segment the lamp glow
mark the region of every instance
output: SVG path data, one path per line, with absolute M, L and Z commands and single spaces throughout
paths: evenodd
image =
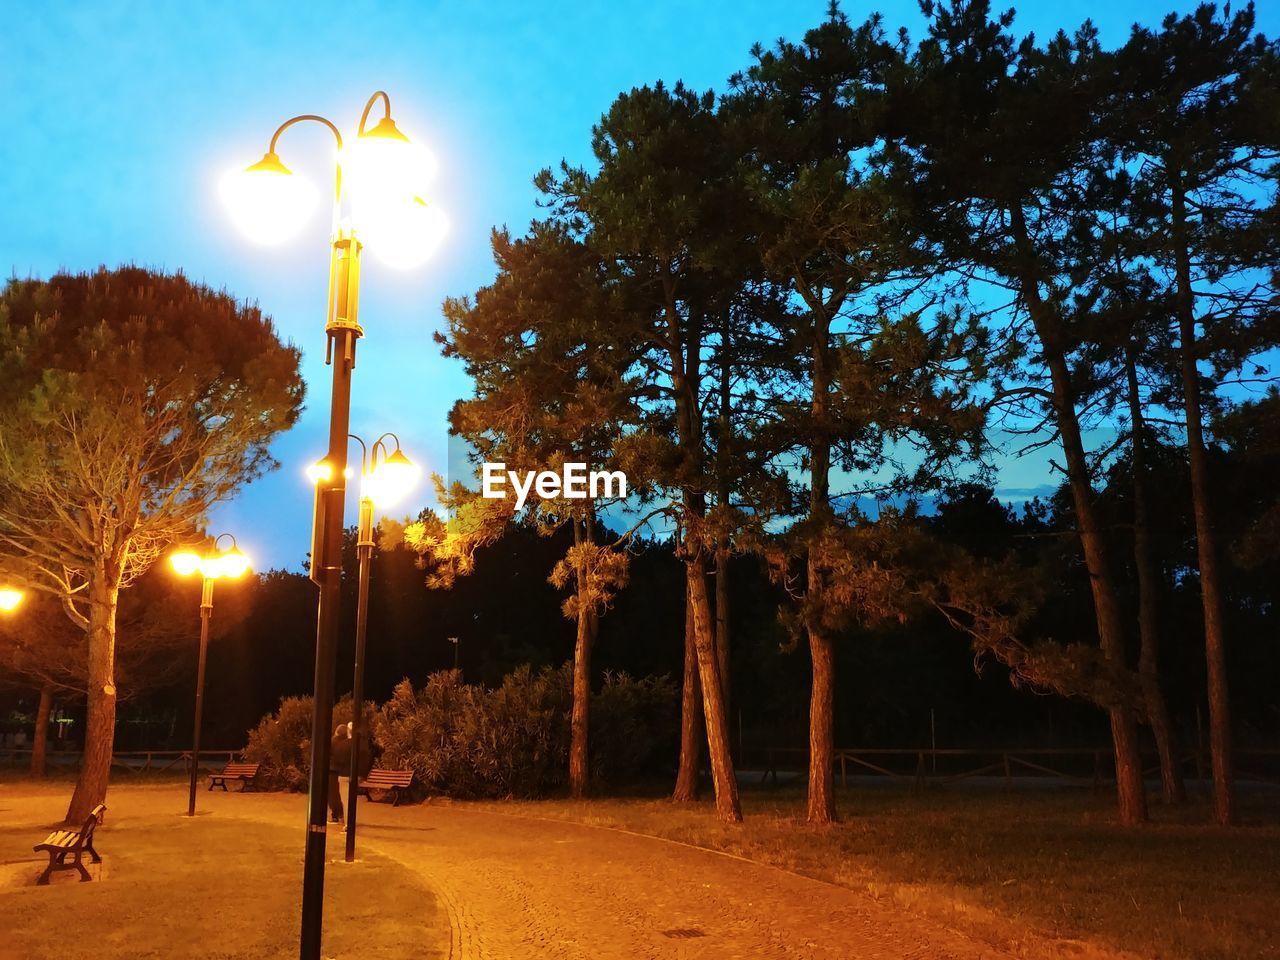
M 196 553 L 189 551 L 182 551 L 171 555 L 170 560 L 172 568 L 181 576 L 189 576 L 201 570 L 203 559 Z
M 398 206 L 423 193 L 435 174 L 438 166 L 432 154 L 424 148 L 409 141 L 389 117 L 384 117 L 371 129 L 363 132 L 343 149 L 341 162 L 345 187 L 351 197 L 358 230 L 362 228 L 368 215 L 377 215 L 380 208 Z
M 263 245 L 276 245 L 284 242 L 298 233 L 315 207 L 318 197 L 315 187 L 305 178 L 289 170 L 275 153 L 269 152 L 258 162 L 242 170 L 233 171 L 222 179 L 221 194 L 236 225 L 250 240 Z
M 19 606 L 24 598 L 24 593 L 20 590 L 13 588 L 0 588 L 0 611 L 7 612 L 11 612 Z
M 379 260 L 391 267 L 399 269 L 410 269 L 418 266 L 427 260 L 439 249 L 448 233 L 448 221 L 438 207 L 428 203 L 417 195 L 410 200 L 394 204 L 389 203 L 370 210 L 360 227 L 360 234 L 363 241 Z
M 205 576 L 211 579 L 236 579 L 248 572 L 250 568 L 249 558 L 236 547 L 231 550 L 208 559 L 204 563 L 204 570 Z
M 332 479 L 333 474 L 332 465 L 326 460 L 320 460 L 306 468 L 305 473 L 309 480 L 315 485 Z M 352 467 L 346 467 L 343 472 L 345 478 L 350 479 L 353 475 Z
M 363 479 L 363 493 L 380 509 L 394 506 L 405 498 L 417 483 L 421 473 L 420 468 L 413 464 L 398 448 L 379 463 Z

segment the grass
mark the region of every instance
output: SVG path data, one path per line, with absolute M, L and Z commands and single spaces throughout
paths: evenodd
M 632 830 L 730 853 L 884 897 L 1020 953 L 1077 955 L 1091 945 L 1166 960 L 1245 960 L 1280 957 L 1280 806 L 1275 795 L 1246 800 L 1244 826 L 1229 831 L 1206 825 L 1207 809 L 1197 805 L 1176 811 L 1154 808 L 1155 823 L 1134 830 L 1113 823 L 1109 798 L 1075 790 L 1031 790 L 1009 794 L 982 787 L 935 789 L 920 796 L 892 786 L 869 786 L 840 792 L 841 824 L 823 829 L 804 824 L 804 795 L 796 788 L 745 790 L 743 797 L 746 823 L 739 827 L 720 824 L 709 802 L 679 808 L 658 797 L 489 803 L 491 809 Z
M 224 959 L 296 958 L 300 914 L 299 832 L 268 824 L 206 817 L 113 817 L 110 811 L 95 843 L 105 857 L 101 876 L 90 883 L 79 883 L 73 870 L 56 874 L 47 888 L 32 885 L 43 864 L 32 859 L 33 829 L 30 824 L 0 825 L 0 916 L 4 916 L 0 958 L 30 960 L 82 957 L 139 960 L 193 956 Z M 383 960 L 443 958 L 449 939 L 446 917 L 430 892 L 402 867 L 364 852 L 355 864 L 330 863 L 326 872 L 325 956 Z

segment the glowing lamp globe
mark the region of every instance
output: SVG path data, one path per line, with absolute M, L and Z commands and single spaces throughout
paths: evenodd
M 24 595 L 22 591 L 14 588 L 0 588 L 0 611 L 6 612 L 10 612 L 16 609 L 22 602 Z
M 438 208 L 417 196 L 399 204 L 380 207 L 374 215 L 369 216 L 360 228 L 361 238 L 370 251 L 382 262 L 396 269 L 410 269 L 420 265 L 431 257 L 440 247 L 448 232 L 448 221 Z
M 236 547 L 228 551 L 210 559 L 205 562 L 205 575 L 212 579 L 226 578 L 231 579 L 239 578 L 248 572 L 250 568 L 249 558 Z
M 171 565 L 175 572 L 181 576 L 189 576 L 201 570 L 204 561 L 198 554 L 188 551 L 183 551 L 173 554 L 170 558 Z
M 389 117 L 384 117 L 373 128 L 362 133 L 343 150 L 342 167 L 344 190 L 351 198 L 354 216 L 359 230 L 366 218 L 377 215 L 378 208 L 389 205 L 394 207 L 422 194 L 436 173 L 437 163 L 429 151 L 410 142 Z
M 420 476 L 421 470 L 406 457 L 400 450 L 398 448 L 365 476 L 363 493 L 380 509 L 394 506 L 400 502 L 412 491 Z
M 249 239 L 262 245 L 278 245 L 292 238 L 304 226 L 318 199 L 316 188 L 306 179 L 288 169 L 274 152 L 268 152 L 260 161 L 244 169 L 229 173 L 221 182 L 221 195 L 236 226 Z

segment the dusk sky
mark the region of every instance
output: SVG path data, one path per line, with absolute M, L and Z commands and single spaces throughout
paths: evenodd
M 618 92 L 660 79 L 723 91 L 726 76 L 748 64 L 751 44 L 801 36 L 824 15 L 825 1 L 704 3 L 655 0 L 644 5 L 543 3 L 220 4 L 54 3 L 18 16 L 11 6 L 0 45 L 0 78 L 9 116 L 0 150 L 6 222 L 0 234 L 0 268 L 22 277 L 130 263 L 176 271 L 258 303 L 302 351 L 309 395 L 302 422 L 273 447 L 283 466 L 217 511 L 210 532 L 233 532 L 261 568 L 299 567 L 308 547 L 312 495 L 302 469 L 322 453 L 328 414 L 328 370 L 323 364 L 328 214 L 319 208 L 306 230 L 282 248 L 256 248 L 236 235 L 218 201 L 217 182 L 228 169 L 258 160 L 275 125 L 296 113 L 321 113 L 351 134 L 366 98 L 376 89 L 388 90 L 400 129 L 433 151 L 441 164 L 433 196 L 452 224 L 442 252 L 415 272 L 397 272 L 368 257 L 361 290 L 362 340 L 354 387 L 353 431 L 369 439 L 396 430 L 410 455 L 430 470 L 446 466 L 446 411 L 469 388 L 460 366 L 441 359 L 430 335 L 440 327 L 442 298 L 470 293 L 494 275 L 487 238 L 496 224 L 520 231 L 536 213 L 531 178 L 544 165 L 588 162 L 591 127 Z M 1169 0 L 1119 0 L 1105 4 L 1060 1 L 1022 4 L 1017 29 L 1043 34 L 1093 16 L 1106 43 L 1120 41 L 1134 20 L 1154 24 L 1172 8 Z M 291 129 L 279 146 L 283 161 L 323 186 L 331 172 L 332 144 L 323 130 Z M 891 30 L 904 25 L 918 35 L 920 19 L 914 2 L 844 5 L 853 20 L 881 8 Z M 1001 479 L 1012 490 L 1048 481 L 1030 465 L 1014 466 Z M 1280 32 L 1280 5 L 1263 5 L 1257 26 L 1271 35 Z

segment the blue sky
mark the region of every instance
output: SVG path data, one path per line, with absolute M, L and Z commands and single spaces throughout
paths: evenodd
M 323 328 L 327 271 L 327 219 L 320 211 L 302 234 L 283 248 L 253 248 L 234 233 L 217 201 L 217 181 L 226 170 L 258 160 L 275 125 L 295 113 L 318 112 L 351 131 L 365 99 L 377 88 L 389 91 L 400 128 L 433 151 L 441 163 L 434 198 L 452 222 L 443 251 L 416 272 L 396 272 L 368 258 L 362 286 L 361 320 L 366 329 L 356 374 L 352 430 L 370 439 L 387 429 L 398 432 L 412 456 L 431 470 L 447 463 L 446 412 L 469 387 L 459 367 L 442 359 L 429 336 L 440 327 L 442 298 L 471 292 L 493 277 L 488 231 L 504 223 L 519 231 L 535 214 L 531 177 L 543 166 L 588 160 L 591 127 L 619 91 L 659 79 L 721 89 L 726 76 L 745 65 L 753 42 L 798 37 L 824 15 L 825 1 L 779 2 L 518 3 L 140 3 L 100 2 L 38 4 L 19 17 L 10 6 L 0 41 L 0 90 L 6 91 L 6 134 L 0 141 L 0 185 L 5 212 L 0 238 L 0 271 L 27 277 L 129 262 L 176 271 L 257 302 L 302 350 L 310 397 L 303 420 L 273 448 L 284 466 L 217 511 L 211 532 L 233 531 L 260 567 L 298 567 L 309 544 L 311 496 L 301 469 L 322 452 L 328 408 Z M 1106 42 L 1119 41 L 1134 20 L 1155 24 L 1169 9 L 1189 10 L 1192 4 L 1125 0 L 1101 4 L 1059 0 L 1020 4 L 1017 29 L 1044 34 L 1092 15 Z M 297 128 L 281 143 L 284 161 L 323 185 L 332 151 L 323 130 Z M 844 4 L 853 20 L 881 9 L 890 28 L 920 28 L 916 4 Z M 1263 5 L 1258 26 L 1274 36 L 1280 10 Z M 1037 468 L 1026 463 L 1012 487 L 1033 487 Z

